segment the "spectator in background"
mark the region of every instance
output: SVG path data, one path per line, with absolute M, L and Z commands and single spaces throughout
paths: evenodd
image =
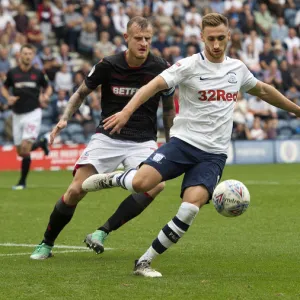
M 234 140 L 249 140 L 251 139 L 251 135 L 249 130 L 247 126 L 244 121 L 240 120 L 239 119 L 236 123 L 235 127 L 233 129 L 231 139 Z
M 280 69 L 282 78 L 282 88 L 285 93 L 289 88 L 289 87 L 293 85 L 293 82 L 290 71 L 288 68 L 288 64 L 286 60 L 283 60 L 280 65 Z
M 182 56 L 185 56 L 186 50 L 186 45 L 182 37 L 182 35 L 176 34 L 175 33 L 175 37 L 174 35 L 171 45 L 172 43 L 172 46 L 176 46 L 180 48 L 180 52 Z
M 163 31 L 159 31 L 158 36 L 156 41 L 152 42 L 152 48 L 156 48 L 161 53 L 163 53 L 164 49 L 170 47 L 170 45 L 168 41 L 167 40 L 167 36 L 165 32 Z
M 19 14 L 15 15 L 14 19 L 16 27 L 16 30 L 24 35 L 26 34 L 28 28 L 29 22 L 29 18 L 26 14 L 26 8 L 24 4 L 20 4 L 18 7 L 18 13 Z
M 186 49 L 190 47 L 191 46 L 195 47 L 196 54 L 197 53 L 201 51 L 200 44 L 198 40 L 198 37 L 194 35 L 191 35 L 187 40 L 186 45 Z
M 282 43 L 287 36 L 288 34 L 288 28 L 285 24 L 284 18 L 283 17 L 279 17 L 277 20 L 277 23 L 272 25 L 271 30 L 271 38 L 273 41 L 277 41 L 278 40 Z
M 259 11 L 254 11 L 254 15 L 255 21 L 258 27 L 259 31 L 259 33 L 266 36 L 269 35 L 272 25 L 274 21 L 273 18 L 270 13 L 266 4 L 264 3 L 260 3 L 259 7 Z
M 119 7 L 118 12 L 113 14 L 112 19 L 114 26 L 118 34 L 123 34 L 126 32 L 127 28 L 127 24 L 129 20 L 129 16 L 126 14 L 124 6 L 120 4 Z
M 55 75 L 54 83 L 54 87 L 55 91 L 61 90 L 62 89 L 66 91 L 68 96 L 72 91 L 73 86 L 73 82 L 72 75 L 68 70 L 68 66 L 65 64 L 63 64 L 60 69 Z
M 231 39 L 228 46 L 230 49 L 230 47 L 234 48 L 238 51 L 241 51 L 242 49 L 242 34 L 240 30 L 238 29 L 234 30 L 233 30 L 231 34 Z
M 273 54 L 271 43 L 269 42 L 265 42 L 263 46 L 263 49 L 262 54 L 261 52 L 259 56 L 260 64 L 262 69 L 265 70 L 269 69 L 270 64 L 273 59 L 275 59 L 274 52 Z
M 290 27 L 294 27 L 295 25 L 295 20 L 297 12 L 297 8 L 294 0 L 286 0 L 285 6 L 284 17 L 286 21 L 288 26 Z M 298 13 L 299 11 L 299 1 L 298 3 Z
M 69 50 L 69 46 L 65 43 L 60 46 L 59 53 L 57 57 L 58 64 L 61 65 L 66 64 L 69 72 L 72 72 L 73 68 L 73 64 L 71 56 Z
M 250 35 L 244 40 L 243 45 L 243 51 L 246 52 L 249 44 L 252 44 L 254 49 L 259 53 L 261 53 L 263 50 L 263 40 L 258 36 L 256 31 L 252 30 L 250 33 Z
M 186 23 L 189 23 L 193 18 L 194 20 L 196 25 L 200 27 L 202 18 L 199 12 L 198 11 L 197 7 L 193 4 L 190 7 L 189 12 L 188 10 L 185 14 L 185 19 Z
M 118 35 L 113 24 L 112 24 L 110 19 L 109 16 L 105 15 L 103 15 L 100 20 L 100 22 L 98 26 L 98 30 L 99 34 L 104 31 L 108 32 L 109 34 L 109 40 L 112 41 L 116 35 Z
M 10 68 L 11 66 L 8 57 L 8 49 L 1 47 L 0 48 L 0 78 L 5 78 L 6 74 Z
M 186 25 L 184 29 L 184 36 L 185 40 L 189 40 L 187 39 L 191 36 L 195 36 L 200 40 L 201 31 L 199 26 L 197 25 L 195 20 L 193 19 L 191 19 Z
M 287 59 L 288 63 L 291 68 L 300 68 L 300 50 L 299 46 L 298 48 L 294 46 L 293 48 L 288 50 L 287 53 Z
M 256 116 L 254 119 L 253 125 L 251 129 L 250 130 L 250 139 L 253 140 L 264 140 L 266 138 L 266 134 L 262 128 L 261 124 L 261 120 L 260 117 Z
M 237 17 L 242 11 L 242 1 L 236 0 L 225 0 L 224 3 L 224 14 L 229 17 Z
M 181 11 L 179 7 L 175 6 L 173 12 L 173 13 L 171 16 L 173 24 L 172 26 L 172 30 L 173 34 L 177 34 L 182 35 L 184 31 L 184 18 L 181 13 Z
M 46 45 L 48 44 L 48 38 L 51 32 L 52 28 L 52 12 L 49 0 L 42 0 L 42 2 L 38 7 L 38 11 L 37 13 L 41 31 L 43 33 L 44 39 L 43 44 Z
M 280 70 L 278 68 L 278 64 L 276 60 L 272 60 L 270 64 L 270 68 L 264 71 L 264 82 L 271 85 L 274 85 L 276 89 L 281 90 L 282 88 L 282 78 Z
M 35 17 L 34 17 L 29 20 L 29 24 L 27 32 L 26 31 L 27 42 L 33 45 L 38 51 L 42 50 L 42 43 L 44 39 L 43 33 L 42 32 L 38 23 L 38 19 Z
M 297 33 L 295 29 L 293 28 L 289 28 L 288 35 L 289 36 L 284 39 L 284 43 L 287 45 L 288 50 L 294 49 L 292 48 L 294 47 L 299 48 L 300 46 L 300 39 L 297 35 Z
M 59 89 L 57 92 L 57 96 L 55 100 L 53 101 L 54 115 L 54 123 L 61 119 L 61 117 L 67 105 L 69 99 L 68 99 L 66 91 L 63 89 Z
M 114 54 L 116 47 L 111 41 L 110 43 L 110 37 L 108 32 L 104 31 L 100 33 L 100 40 L 94 46 L 93 54 L 93 58 L 94 62 L 97 62 L 107 56 Z
M 210 2 L 210 6 L 212 9 L 212 11 L 220 14 L 224 14 L 225 9 L 224 4 L 224 2 L 220 0 L 211 0 Z
M 77 40 L 79 36 L 80 32 L 82 28 L 83 19 L 82 15 L 77 12 L 75 12 L 75 8 L 74 5 L 69 2 L 65 10 L 65 14 L 64 14 L 66 26 L 66 42 L 69 46 L 71 51 L 76 51 L 77 49 Z
M 193 45 L 188 45 L 186 49 L 186 56 L 188 57 L 193 55 L 197 53 L 198 53 L 198 52 L 195 46 Z
M 286 60 L 285 52 L 280 42 L 279 42 L 275 44 L 273 48 L 274 50 L 274 58 L 279 66 L 283 60 Z
M 7 13 L 4 12 L 3 9 L 2 5 L 0 5 L 0 32 L 5 29 L 5 28 L 7 24 L 7 23 L 11 23 L 14 27 L 15 26 L 15 22 L 11 14 Z
M 52 85 L 53 86 L 56 73 L 59 71 L 60 67 L 60 65 L 56 58 L 53 55 L 51 47 L 47 46 L 44 46 L 42 53 L 40 55 L 41 60 L 43 64 L 43 69 Z
M 83 25 L 85 23 L 89 23 L 95 21 L 93 16 L 91 10 L 90 6 L 85 4 L 86 5 L 83 5 L 81 9 L 81 13 L 83 21 L 82 20 Z
M 249 120 L 248 103 L 246 99 L 244 98 L 242 93 L 240 92 L 239 92 L 237 97 L 237 101 L 235 107 L 234 106 L 233 120 L 234 128 L 237 123 L 247 124 L 245 123 Z M 252 124 L 253 119 L 250 113 L 250 120 Z
M 156 13 L 154 17 L 154 24 L 158 31 L 164 31 L 167 35 L 170 32 L 173 26 L 173 22 L 171 16 L 166 15 L 164 11 L 164 8 L 161 4 L 158 8 Z
M 120 36 L 115 36 L 114 41 L 113 39 L 113 43 L 115 46 L 116 47 L 114 53 L 117 54 L 126 50 L 127 48 L 123 43 L 123 38 Z
M 64 13 L 63 0 L 54 0 L 54 3 L 51 3 L 52 19 L 52 27 L 56 37 L 57 43 L 59 45 L 64 41 L 65 37 L 65 26 Z
M 78 52 L 84 56 L 89 58 L 93 58 L 94 46 L 97 42 L 97 27 L 95 22 L 91 21 L 83 24 L 83 29 L 80 33 L 78 44 Z

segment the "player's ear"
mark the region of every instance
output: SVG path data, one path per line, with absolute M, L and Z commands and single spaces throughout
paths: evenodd
M 200 37 L 202 42 L 204 42 L 203 31 L 203 29 L 200 33 Z
M 127 42 L 128 40 L 128 33 L 125 32 L 123 35 L 125 41 Z
M 231 40 L 231 32 L 232 31 L 228 30 L 228 40 Z

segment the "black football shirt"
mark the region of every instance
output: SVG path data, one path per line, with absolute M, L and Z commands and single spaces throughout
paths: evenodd
M 40 106 L 39 99 L 40 91 L 41 87 L 45 89 L 48 85 L 48 82 L 44 75 L 42 71 L 32 66 L 28 71 L 24 72 L 20 67 L 15 67 L 8 71 L 6 80 L 4 84 L 6 88 L 12 88 L 13 96 L 17 96 L 21 97 L 11 106 L 14 113 L 19 114 L 26 113 L 32 111 Z
M 161 58 L 149 53 L 148 57 L 144 63 L 139 67 L 129 67 L 125 57 L 125 51 L 118 54 L 106 57 L 93 67 L 93 68 L 85 79 L 85 83 L 88 88 L 93 90 L 100 85 L 102 94 L 101 101 L 102 112 L 101 119 L 102 120 L 122 110 L 130 100 L 136 92 L 139 89 L 150 81 L 164 70 L 169 67 L 168 62 Z M 173 94 L 174 88 L 160 92 L 155 95 L 137 109 L 133 114 L 127 123 L 122 129 L 120 134 L 109 135 L 109 131 L 105 131 L 101 120 L 96 132 L 102 133 L 115 139 L 128 140 L 139 142 L 151 140 L 156 140 L 157 128 L 157 118 L 156 114 L 161 96 L 167 96 Z

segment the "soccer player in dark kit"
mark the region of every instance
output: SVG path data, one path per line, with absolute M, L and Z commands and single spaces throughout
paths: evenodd
M 73 180 L 67 190 L 57 202 L 52 212 L 42 241 L 36 248 L 30 257 L 32 259 L 42 260 L 51 257 L 55 240 L 64 227 L 69 223 L 79 202 L 86 194 L 82 189 L 82 182 L 93 174 L 115 171 L 122 162 L 126 170 L 137 166 L 144 160 L 156 149 L 157 119 L 156 115 L 160 99 L 163 96 L 164 122 L 167 140 L 169 136 L 169 130 L 173 123 L 175 112 L 173 101 L 174 87 L 158 93 L 145 105 L 135 112 L 127 124 L 119 134 L 110 135 L 103 127 L 102 121 L 75 166 Z M 67 121 L 79 107 L 89 93 L 101 84 L 102 97 L 101 101 L 102 111 L 102 120 L 121 110 L 131 99 L 135 92 L 161 72 L 170 66 L 164 59 L 155 56 L 149 52 L 153 33 L 152 25 L 147 19 L 140 17 L 135 17 L 127 23 L 127 31 L 124 36 L 129 48 L 124 52 L 105 58 L 95 65 L 76 92 L 72 95 L 61 119 L 53 130 L 50 136 L 50 144 L 61 130 L 67 126 Z M 129 195 L 120 205 L 116 211 L 103 226 L 85 238 L 85 243 L 97 253 L 102 253 L 104 250 L 103 243 L 108 234 L 141 213 L 164 188 L 164 183 L 160 183 L 148 192 Z
M 42 117 L 42 110 L 40 107 L 40 101 L 47 103 L 52 92 L 52 89 L 42 71 L 33 67 L 32 63 L 35 53 L 35 49 L 31 44 L 26 44 L 21 47 L 19 65 L 13 68 L 8 71 L 6 79 L 2 88 L 2 94 L 7 100 L 9 105 L 12 109 L 13 113 L 13 136 L 18 155 L 22 157 L 21 170 L 21 176 L 19 182 L 12 188 L 15 190 L 23 190 L 26 186 L 26 179 L 29 172 L 31 163 L 30 152 L 40 147 L 44 150 L 46 156 L 49 152 L 46 138 L 37 139 L 39 134 Z M 12 95 L 9 93 L 11 88 Z M 43 90 L 41 95 L 41 90 Z

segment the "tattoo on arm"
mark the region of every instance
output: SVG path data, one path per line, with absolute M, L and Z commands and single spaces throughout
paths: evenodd
M 163 121 L 164 125 L 166 142 L 168 142 L 170 138 L 170 128 L 171 128 L 173 124 L 173 120 L 175 116 L 175 108 L 173 99 L 173 95 L 169 97 L 163 98 Z
M 67 121 L 68 120 L 72 117 L 72 115 L 76 112 L 83 102 L 86 96 L 90 94 L 92 90 L 88 88 L 85 84 L 85 82 L 83 82 L 79 88 L 77 90 L 71 97 L 68 102 L 67 106 L 63 114 L 62 119 Z

